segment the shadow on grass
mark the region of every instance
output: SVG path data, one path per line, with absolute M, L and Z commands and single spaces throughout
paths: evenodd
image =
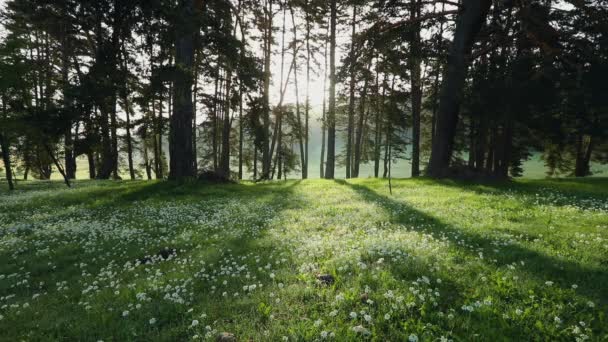
M 193 184 L 179 184 L 170 182 L 138 183 L 102 183 L 98 187 L 84 188 L 80 191 L 67 191 L 52 197 L 51 208 L 74 204 L 82 204 L 88 209 L 112 210 L 136 201 L 159 200 L 158 204 L 175 201 L 187 204 L 190 200 L 213 199 L 240 199 L 246 207 L 250 200 L 273 208 L 269 214 L 249 222 L 237 223 L 237 227 L 225 227 L 235 230 L 241 224 L 257 225 L 260 229 L 254 237 L 249 234 L 219 234 L 219 238 L 209 237 L 206 232 L 192 227 L 176 227 L 176 232 L 189 229 L 193 234 L 192 240 L 181 241 L 178 245 L 166 246 L 165 240 L 152 238 L 151 243 L 116 241 L 117 237 L 95 238 L 95 249 L 102 252 L 92 254 L 87 252 L 92 246 L 78 245 L 78 241 L 85 241 L 75 236 L 72 241 L 50 241 L 51 255 L 38 255 L 34 249 L 24 249 L 16 254 L 14 250 L 4 249 L 0 251 L 0 260 L 5 261 L 0 267 L 0 274 L 11 274 L 25 268 L 30 273 L 28 280 L 36 284 L 43 282 L 47 283 L 41 291 L 48 291 L 49 295 L 39 298 L 36 305 L 32 305 L 33 310 L 43 310 L 45 319 L 25 320 L 7 315 L 2 323 L 4 336 L 18 341 L 24 331 L 33 336 L 54 336 L 65 339 L 97 340 L 109 337 L 103 332 L 110 331 L 116 339 L 132 340 L 136 330 L 141 339 L 183 340 L 188 338 L 184 329 L 182 313 L 158 322 L 156 329 L 152 330 L 144 323 L 130 322 L 134 325 L 123 330 L 126 321 L 118 313 L 108 317 L 107 313 L 99 313 L 98 321 L 89 319 L 91 314 L 76 304 L 81 300 L 82 272 L 75 264 L 85 263 L 88 275 L 96 276 L 109 264 L 122 265 L 147 255 L 153 255 L 165 246 L 179 249 L 178 260 L 165 262 L 152 268 L 175 269 L 181 261 L 193 258 L 204 260 L 207 265 L 220 265 L 227 256 L 227 251 L 231 251 L 233 257 L 244 255 L 260 255 L 264 261 L 280 246 L 265 236 L 269 220 L 281 215 L 282 211 L 291 208 L 293 204 L 294 189 L 300 182 L 259 184 L 254 187 L 236 184 L 225 185 Z M 252 309 L 248 298 L 225 298 L 218 294 L 209 297 L 211 284 L 196 281 L 194 304 L 207 308 L 209 313 L 227 322 L 245 322 Z M 15 301 L 26 300 L 31 297 L 31 289 L 19 287 L 15 288 L 8 282 L 1 282 L 0 287 L 0 296 L 16 295 Z M 154 317 L 164 317 L 175 308 L 158 298 L 148 313 Z M 141 271 L 149 266 L 142 266 L 141 270 L 117 275 L 125 282 L 146 282 L 147 273 Z M 55 284 L 65 280 L 72 289 L 70 293 L 56 292 Z M 190 277 L 199 270 L 194 268 L 176 277 Z M 225 317 L 233 312 L 243 312 L 244 317 Z M 260 278 L 255 282 L 267 284 L 272 280 Z M 100 298 L 112 298 L 113 294 L 103 292 Z M 237 311 L 229 309 L 236 306 L 250 309 Z M 23 243 L 30 241 L 31 237 L 22 235 Z M 57 268 L 51 269 L 47 263 L 50 259 Z M 239 325 L 235 323 L 233 331 L 238 334 Z M 166 282 L 170 283 L 174 280 L 167 277 Z M 257 272 L 257 267 L 252 266 L 253 272 Z
M 570 289 L 572 284 L 578 284 L 577 293 L 599 301 L 604 304 L 608 301 L 608 289 L 605 285 L 608 281 L 608 274 L 607 270 L 589 268 L 575 262 L 557 259 L 515 244 L 501 246 L 502 252 L 494 256 L 497 261 L 496 266 L 504 266 L 522 261 L 526 262 L 528 274 L 540 283 L 551 280 L 564 289 Z M 457 242 L 463 239 L 486 250 L 494 249 L 496 240 L 471 231 L 461 229 L 457 227 L 443 222 L 439 219 L 422 212 L 414 207 L 378 193 L 364 186 L 350 183 L 343 180 L 336 180 L 337 183 L 348 187 L 355 191 L 362 199 L 379 204 L 391 215 L 391 222 L 410 226 L 412 222 L 410 215 L 415 215 L 417 223 L 412 229 L 436 236 L 443 234 L 451 240 L 454 246 L 461 249 L 466 253 L 475 256 L 477 251 L 469 249 L 465 249 Z
M 548 205 L 556 207 L 571 205 L 575 202 L 583 209 L 597 209 L 603 203 L 608 203 L 608 178 L 557 178 L 555 179 L 533 180 L 521 179 L 509 181 L 480 182 L 473 182 L 449 180 L 441 180 L 423 179 L 421 180 L 424 184 L 445 186 L 458 189 L 460 191 L 470 192 L 485 195 L 501 195 L 512 194 L 529 196 L 530 201 L 525 204 L 539 204 Z M 604 210 L 608 209 L 605 205 Z

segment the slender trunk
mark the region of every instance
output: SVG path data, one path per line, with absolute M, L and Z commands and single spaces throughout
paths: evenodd
M 123 100 L 124 108 L 126 116 L 126 131 L 127 155 L 129 171 L 130 179 L 133 180 L 135 179 L 135 173 L 133 159 L 133 150 L 131 132 L 131 109 L 128 94 L 128 87 L 127 76 L 128 70 L 127 59 L 127 55 L 125 46 L 123 41 L 122 53 L 123 51 L 123 75 L 124 79 L 123 90 Z
M 330 73 L 329 77 L 330 81 L 329 100 L 329 108 L 327 117 L 328 131 L 327 158 L 327 163 L 325 173 L 325 179 L 333 179 L 335 172 L 335 154 L 336 132 L 336 122 L 335 118 L 336 114 L 336 36 L 337 14 L 337 0 L 331 0 L 330 7 L 331 7 L 330 30 Z
M 429 164 L 428 174 L 433 177 L 443 177 L 447 175 L 452 155 L 455 134 L 463 89 L 468 67 L 468 57 L 477 35 L 488 13 L 491 4 L 491 0 L 463 0 L 463 10 L 458 16 L 454 38 L 450 51 L 449 60 L 442 85 L 439 109 L 437 115 L 436 137 L 433 141 L 431 156 Z
M 418 177 L 420 174 L 420 127 L 422 103 L 422 91 L 421 68 L 421 39 L 420 35 L 421 27 L 421 23 L 418 19 L 421 14 L 421 0 L 412 0 L 410 7 L 410 15 L 411 19 L 414 23 L 412 28 L 410 44 L 411 50 L 409 63 L 410 67 L 411 78 L 412 126 L 412 165 L 411 173 L 412 177 Z
M 310 85 L 311 63 L 311 56 L 312 54 L 310 45 L 311 35 L 311 21 L 310 16 L 308 12 L 306 12 L 306 49 L 307 53 L 306 80 L 306 87 L 305 122 L 305 128 L 304 132 L 305 144 L 304 158 L 305 162 L 302 168 L 302 178 L 307 180 L 308 176 L 309 154 L 309 122 L 310 100 Z M 305 0 L 305 6 L 307 10 L 309 6 L 309 0 Z
M 158 136 L 159 128 L 159 123 L 156 117 L 156 108 L 155 99 L 153 95 L 151 102 L 152 116 L 153 142 L 154 164 L 154 171 L 156 179 L 161 179 L 160 172 L 160 150 L 158 142 L 159 142 Z
M 59 171 L 63 178 L 65 183 L 68 187 L 72 187 L 69 179 L 66 174 L 64 169 L 61 165 L 53 152 L 51 147 L 45 141 L 44 146 L 49 156 L 52 160 L 58 171 Z
M 244 137 L 243 114 L 243 88 L 241 83 L 239 91 L 239 139 L 238 166 L 238 179 L 241 180 L 243 179 L 243 155 Z
M 68 93 L 69 79 L 69 67 L 70 63 L 68 42 L 67 35 L 61 39 L 61 70 L 62 80 L 63 102 L 64 109 L 69 110 L 71 104 Z M 67 128 L 65 133 L 64 150 L 65 157 L 66 173 L 69 179 L 75 179 L 76 175 L 76 167 L 74 151 L 74 138 L 72 134 L 72 123 L 70 119 L 66 124 Z
M 351 176 L 355 178 L 359 177 L 362 148 L 363 132 L 366 119 L 366 114 L 365 110 L 366 104 L 366 96 L 368 84 L 368 79 L 366 78 L 363 90 L 361 94 L 359 117 L 357 128 L 354 152 L 354 159 L 353 172 Z
M 385 146 L 384 169 L 383 178 L 387 178 L 388 174 L 388 168 L 391 155 L 390 151 L 392 142 L 393 126 L 392 128 L 391 112 L 385 113 L 386 117 L 386 133 Z M 390 108 L 394 108 L 393 107 L 395 77 L 393 74 L 390 91 Z M 383 102 L 387 101 L 385 98 L 385 93 L 383 93 Z
M 269 150 L 270 136 L 270 89 L 272 48 L 273 10 L 273 0 L 268 0 L 268 11 L 265 17 L 266 21 L 265 35 L 264 46 L 265 44 L 264 79 L 263 104 L 264 105 L 263 116 L 263 126 L 264 136 L 262 150 L 262 178 L 268 178 L 270 171 L 272 157 Z
M 222 147 L 221 164 L 220 173 L 226 178 L 230 177 L 230 134 L 231 130 L 230 109 L 230 95 L 232 84 L 232 71 L 228 69 L 227 73 L 226 88 L 225 103 L 224 118 L 222 128 L 223 126 L 222 137 Z
M 355 56 L 355 40 L 356 28 L 357 6 L 353 6 L 352 23 L 350 59 L 351 64 L 349 72 L 350 74 L 350 94 L 348 116 L 347 136 L 345 168 L 346 166 L 346 177 L 347 179 L 351 178 L 352 168 L 353 142 L 355 106 L 355 92 L 356 80 L 355 71 L 356 67 Z
M 135 179 L 135 172 L 133 158 L 133 151 L 131 131 L 131 111 L 130 104 L 128 100 L 128 95 L 125 95 L 124 101 L 125 101 L 126 125 L 127 152 L 129 172 L 131 181 Z
M 192 137 L 193 163 L 192 167 L 195 174 L 197 174 L 198 170 L 197 136 L 198 136 L 197 118 L 198 106 L 198 101 L 200 64 L 200 51 L 196 57 L 194 67 L 194 76 L 193 99 L 193 114 Z M 197 33 L 197 45 L 199 36 Z
M 220 74 L 219 63 L 215 73 L 215 86 L 213 102 L 212 123 L 212 151 L 213 169 L 216 173 L 218 169 L 218 158 L 217 160 L 218 152 L 218 144 L 217 146 L 218 138 L 218 116 L 219 112 L 218 108 L 219 98 L 219 92 Z
M 325 177 L 324 169 L 325 161 L 326 134 L 326 106 L 327 90 L 328 66 L 327 49 L 328 43 L 326 40 L 324 48 L 324 64 L 325 62 L 324 71 L 323 96 L 322 113 L 322 123 L 321 121 L 322 129 L 322 139 L 320 163 L 320 179 Z
M 296 99 L 296 115 L 298 126 L 298 132 L 297 136 L 299 144 L 300 152 L 300 159 L 302 171 L 302 179 L 305 179 L 305 171 L 306 164 L 304 135 L 300 109 L 299 94 L 298 80 L 297 55 L 298 52 L 297 45 L 298 40 L 297 35 L 297 26 L 295 21 L 295 17 L 294 13 L 293 8 L 290 7 L 291 16 L 293 27 L 294 42 L 292 47 L 294 56 L 293 55 L 294 64 L 293 62 L 294 74 L 294 87 Z
M 8 138 L 5 138 L 0 130 L 0 148 L 2 151 L 2 157 L 5 169 L 5 173 L 9 188 L 10 191 L 14 190 L 12 167 L 10 156 L 10 152 Z M 2 114 L 5 119 L 7 115 L 6 103 L 6 99 L 2 97 Z

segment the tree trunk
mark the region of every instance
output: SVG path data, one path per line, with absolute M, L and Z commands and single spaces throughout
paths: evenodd
M 222 135 L 222 150 L 221 161 L 220 174 L 227 178 L 231 177 L 230 176 L 230 134 L 231 130 L 230 109 L 230 96 L 232 81 L 232 71 L 228 70 L 227 74 L 225 103 L 224 118 L 222 128 L 223 128 Z
M 366 78 L 363 90 L 361 94 L 360 107 L 359 119 L 357 127 L 355 143 L 354 154 L 354 159 L 353 172 L 351 176 L 355 178 L 359 177 L 362 148 L 363 132 L 365 124 L 366 118 L 366 113 L 365 109 L 366 105 L 366 96 L 368 84 L 368 80 Z
M 264 107 L 263 114 L 263 126 L 264 136 L 262 150 L 262 178 L 268 178 L 270 171 L 272 157 L 269 150 L 270 136 L 270 88 L 271 70 L 272 44 L 273 14 L 273 0 L 268 0 L 268 11 L 266 17 L 266 23 L 265 38 L 264 42 L 265 46 L 264 67 L 264 80 L 263 103 Z
M 14 190 L 13 176 L 12 171 L 12 167 L 10 157 L 10 152 L 8 143 L 0 132 L 0 148 L 2 151 L 2 156 L 5 169 L 5 173 L 9 188 L 10 191 Z
M 307 10 L 306 14 L 306 38 L 307 64 L 306 81 L 307 85 L 306 87 L 305 122 L 305 131 L 304 129 L 305 147 L 304 156 L 305 163 L 302 167 L 302 178 L 307 180 L 308 176 L 309 152 L 309 122 L 310 100 L 310 84 L 311 62 L 311 58 L 312 53 L 310 45 L 311 35 L 311 20 L 309 14 Z M 305 6 L 308 11 L 309 8 L 309 0 L 305 0 Z
M 45 141 L 44 146 L 49 156 L 52 160 L 54 164 L 62 176 L 67 187 L 71 187 L 71 184 L 69 179 L 66 174 L 64 169 L 61 165 L 53 152 L 51 147 Z
M 593 140 L 591 136 L 587 136 L 583 134 L 579 134 L 577 138 L 576 149 L 576 157 L 574 175 L 576 177 L 585 177 L 591 175 L 590 168 L 590 161 L 592 153 L 593 147 Z
M 420 128 L 422 100 L 421 59 L 422 61 L 421 50 L 421 39 L 420 34 L 421 28 L 421 24 L 419 20 L 421 8 L 421 0 L 411 0 L 410 9 L 410 17 L 413 22 L 410 42 L 411 50 L 409 63 L 411 76 L 412 118 L 412 164 L 411 177 L 418 177 L 420 174 Z
M 454 38 L 450 51 L 447 67 L 441 88 L 439 109 L 437 115 L 436 137 L 433 141 L 428 171 L 429 176 L 437 178 L 447 176 L 452 156 L 454 140 L 463 90 L 468 67 L 469 56 L 476 37 L 488 13 L 491 4 L 491 0 L 463 0 L 463 10 L 458 16 Z
M 322 116 L 322 123 L 321 121 L 322 129 L 322 134 L 320 164 L 320 179 L 325 177 L 324 165 L 325 167 L 325 159 L 326 137 L 326 127 L 327 115 L 326 111 L 327 87 L 328 70 L 327 47 L 328 43 L 326 40 L 324 48 L 324 74 L 323 93 Z
M 346 171 L 346 178 L 349 179 L 352 175 L 352 171 L 353 139 L 354 132 L 355 98 L 355 88 L 356 84 L 355 69 L 355 39 L 356 29 L 357 5 L 353 6 L 353 10 L 351 26 L 351 40 L 350 61 L 351 63 L 349 72 L 350 74 L 350 82 L 348 118 L 347 134 L 346 157 L 345 163 Z
M 301 165 L 302 179 L 305 179 L 306 174 L 305 173 L 306 162 L 305 149 L 304 132 L 302 123 L 300 106 L 299 97 L 298 74 L 297 61 L 297 55 L 298 51 L 297 44 L 298 41 L 297 36 L 297 27 L 294 12 L 292 7 L 290 7 L 291 16 L 293 27 L 294 42 L 292 46 L 294 57 L 293 56 L 294 64 L 293 62 L 294 76 L 294 84 L 296 107 L 296 116 L 298 127 L 297 137 L 299 145 L 300 151 L 300 159 Z
M 196 30 L 194 23 L 195 15 L 195 0 L 180 0 L 179 4 L 182 18 L 186 22 L 176 31 L 175 58 L 177 72 L 175 77 L 173 98 L 174 111 L 170 119 L 170 164 L 169 179 L 180 180 L 195 177 L 193 170 L 194 157 L 192 139 L 193 106 L 192 93 L 193 76 L 192 71 L 194 60 L 194 37 Z
M 238 179 L 241 180 L 243 179 L 243 155 L 244 137 L 243 114 L 243 92 L 242 85 L 240 85 L 239 94 L 239 141 L 238 164 L 239 162 L 238 171 Z
M 218 158 L 218 121 L 219 112 L 218 108 L 220 87 L 219 85 L 220 81 L 220 68 L 218 64 L 215 73 L 215 86 L 213 102 L 212 121 L 212 132 L 211 136 L 212 140 L 212 150 L 213 169 L 216 173 L 219 167 Z
M 336 36 L 337 14 L 337 0 L 331 0 L 330 7 L 331 7 L 330 28 L 330 73 L 329 77 L 330 81 L 329 100 L 329 108 L 327 117 L 328 131 L 327 156 L 327 163 L 325 173 L 325 179 L 334 179 L 335 169 L 335 154 L 336 132 L 336 122 L 335 118 L 336 114 Z

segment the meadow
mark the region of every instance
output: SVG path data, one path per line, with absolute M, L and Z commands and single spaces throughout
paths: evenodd
M 60 182 L 21 182 L 14 194 L 0 188 L 0 341 L 183 341 L 187 340 L 272 341 L 370 340 L 375 341 L 607 341 L 608 337 L 608 178 L 589 179 L 527 180 L 482 185 L 452 181 L 394 180 L 391 195 L 385 180 L 317 180 L 215 185 L 198 183 L 77 181 L 72 189 L 64 188 Z

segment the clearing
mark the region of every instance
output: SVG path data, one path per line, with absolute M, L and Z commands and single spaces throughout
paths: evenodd
M 233 185 L 175 184 L 167 182 L 76 182 L 74 189 L 64 189 L 60 183 L 20 183 L 16 193 L 0 192 L 0 340 L 172 341 L 183 340 L 214 340 L 225 331 L 240 341 L 354 340 L 359 339 L 402 341 L 601 340 L 608 339 L 608 178 L 582 180 L 524 181 L 487 185 L 425 180 L 395 180 L 392 197 L 384 180 L 323 181 L 317 180 Z

